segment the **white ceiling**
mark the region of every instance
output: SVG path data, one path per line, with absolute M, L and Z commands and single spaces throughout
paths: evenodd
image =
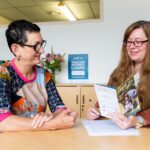
M 60 21 L 64 21 L 68 20 L 59 9 L 58 6 L 58 2 L 59 4 L 60 0 L 0 0 L 0 24 L 6 24 L 14 20 L 21 19 L 25 19 L 29 20 L 33 22 L 45 22 Z M 64 2 L 74 15 L 75 16 L 77 20 L 100 19 L 100 0 L 65 0 L 62 2 Z

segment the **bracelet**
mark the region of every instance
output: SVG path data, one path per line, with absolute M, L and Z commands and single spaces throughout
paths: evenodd
M 141 127 L 144 126 L 144 121 L 143 117 L 142 117 L 138 115 L 136 117 L 135 115 L 136 121 L 135 129 L 136 127 L 136 129 Z

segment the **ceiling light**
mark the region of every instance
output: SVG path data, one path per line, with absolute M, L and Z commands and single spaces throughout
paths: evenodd
M 51 15 L 61 15 L 61 12 L 53 11 L 47 12 Z
M 76 19 L 66 5 L 61 1 L 60 1 L 59 5 L 58 3 L 59 8 L 70 21 L 76 21 Z

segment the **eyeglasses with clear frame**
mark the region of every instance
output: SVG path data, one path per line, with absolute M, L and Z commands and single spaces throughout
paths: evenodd
M 136 47 L 140 47 L 145 43 L 149 41 L 150 40 L 145 40 L 141 41 L 143 40 L 139 41 L 141 40 L 134 41 L 130 41 L 128 40 L 124 42 L 124 44 L 126 47 L 130 47 L 132 44 Z
M 35 51 L 35 52 L 39 52 L 41 48 L 45 48 L 47 41 L 46 40 L 42 40 L 42 42 L 40 43 L 38 43 L 34 45 L 30 45 L 22 43 L 18 43 L 22 46 L 25 46 L 33 48 Z

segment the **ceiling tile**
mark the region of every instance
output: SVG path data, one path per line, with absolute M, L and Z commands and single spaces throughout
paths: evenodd
M 13 7 L 11 5 L 6 2 L 1 0 L 0 3 L 0 8 L 6 8 Z
M 7 19 L 11 20 L 24 19 L 28 19 L 26 20 L 30 19 L 19 11 L 13 8 L 9 8 L 9 12 L 8 9 L 0 9 L 0 14 L 7 18 Z
M 68 3 L 69 2 L 89 2 L 96 1 L 100 1 L 98 0 L 65 0 L 63 1 Z M 61 0 L 57 0 L 59 1 Z
M 48 17 L 55 18 L 56 16 L 57 19 L 55 20 L 60 20 L 58 19 L 63 20 L 68 20 L 61 12 L 59 9 L 58 5 L 54 4 L 53 5 L 41 6 L 41 8 L 45 10 L 45 12 L 50 16 Z
M 61 18 L 59 18 L 56 16 L 55 16 L 48 14 L 49 13 L 44 10 L 40 8 L 42 7 L 25 7 L 20 9 L 19 10 L 28 16 L 29 16 L 32 21 L 37 22 L 44 22 L 52 20 L 56 21 L 60 19 Z M 31 15 L 32 13 L 32 17 Z
M 15 7 L 20 7 L 29 6 L 33 6 L 38 5 L 36 3 L 31 0 L 5 0 L 5 1 Z
M 91 7 L 93 12 L 94 12 L 95 17 L 98 19 L 100 18 L 100 5 L 99 1 L 92 1 L 94 2 L 90 2 Z
M 6 24 L 10 23 L 10 20 L 7 19 L 1 16 L 0 17 L 0 24 Z
M 44 5 L 55 4 L 59 3 L 60 0 L 32 0 L 39 5 Z
M 63 13 L 59 10 L 58 6 L 58 2 L 59 4 L 60 0 L 0 0 L 0 17 L 0 23 L 6 19 L 3 18 L 5 18 L 12 21 L 18 19 L 25 19 L 36 22 L 40 22 L 59 21 L 66 21 L 68 20 Z M 99 4 L 100 4 L 99 0 L 64 0 L 64 2 L 75 16 L 78 20 L 85 20 L 99 18 L 100 8 Z

